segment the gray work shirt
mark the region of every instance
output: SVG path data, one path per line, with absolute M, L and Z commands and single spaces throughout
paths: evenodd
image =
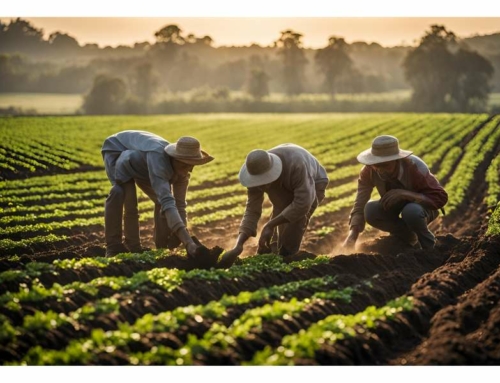
M 288 222 L 294 222 L 305 216 L 309 211 L 316 199 L 322 200 L 329 180 L 325 169 L 312 154 L 305 149 L 295 144 L 282 144 L 267 151 L 276 155 L 282 160 L 282 172 L 280 176 L 265 192 L 258 187 L 248 188 L 246 208 L 239 231 L 251 236 L 256 236 L 257 225 L 262 213 L 262 206 L 264 199 L 264 193 L 267 193 L 273 206 L 281 205 L 286 197 L 292 193 L 294 199 L 278 214 L 286 218 Z
M 170 157 L 165 153 L 164 149 L 169 143 L 161 137 L 149 132 L 133 130 L 119 132 L 105 139 L 101 150 L 103 155 L 107 152 L 117 152 L 121 153 L 116 163 L 114 171 L 111 171 L 112 183 L 124 183 L 134 179 L 139 185 L 144 184 L 151 187 L 156 194 L 157 202 L 161 205 L 161 209 L 166 215 L 169 228 L 174 232 L 187 224 L 186 211 L 186 195 L 190 177 L 179 177 L 175 174 L 170 161 Z

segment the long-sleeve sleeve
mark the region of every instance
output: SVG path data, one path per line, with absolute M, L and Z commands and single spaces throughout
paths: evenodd
M 295 167 L 291 173 L 292 180 L 293 200 L 281 213 L 280 215 L 287 219 L 288 222 L 294 222 L 303 217 L 308 213 L 316 197 L 316 192 L 315 183 L 313 177 L 307 173 L 306 168 L 303 164 L 300 164 Z
M 239 232 L 255 237 L 257 234 L 257 228 L 258 222 L 262 214 L 262 205 L 264 201 L 264 192 L 257 188 L 247 188 L 247 198 L 246 207 L 242 221 L 240 225 Z
M 173 176 L 172 171 L 169 172 L 170 167 L 168 167 L 166 158 L 162 153 L 152 152 L 147 152 L 147 162 L 149 174 L 149 178 L 153 189 L 155 192 L 162 211 L 166 215 L 168 227 L 174 232 L 185 225 L 179 213 L 174 196 L 172 194 L 170 180 Z
M 443 207 L 448 202 L 448 194 L 440 184 L 434 175 L 427 170 L 424 174 L 415 166 L 411 166 L 410 169 L 410 177 L 412 185 L 412 188 L 415 192 L 420 193 L 427 197 L 427 201 L 419 202 L 425 207 L 437 210 Z
M 186 209 L 187 205 L 186 198 L 189 182 L 189 176 L 187 176 L 178 180 L 172 184 L 173 192 L 174 197 L 178 212 L 185 226 L 187 226 L 187 214 Z
M 358 180 L 358 187 L 355 202 L 350 214 L 349 223 L 349 227 L 358 226 L 362 232 L 365 228 L 365 224 L 364 209 L 366 204 L 369 200 L 371 196 L 374 186 L 370 176 L 370 170 L 368 167 L 364 166 L 361 171 Z

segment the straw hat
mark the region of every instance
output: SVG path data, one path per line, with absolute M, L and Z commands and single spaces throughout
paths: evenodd
M 246 158 L 246 160 L 239 173 L 239 180 L 242 185 L 249 188 L 268 184 L 276 180 L 280 175 L 282 171 L 282 160 L 276 155 L 260 149 L 258 149 L 250 152 Z
M 411 155 L 412 151 L 403 150 L 399 148 L 399 142 L 397 138 L 389 135 L 383 135 L 375 138 L 372 143 L 372 147 L 362 152 L 357 156 L 357 160 L 361 163 L 367 165 L 371 165 L 405 158 Z
M 213 160 L 214 158 L 204 151 L 202 150 L 199 142 L 196 138 L 187 136 L 186 137 L 182 137 L 175 143 L 167 145 L 164 150 L 170 156 L 178 160 L 187 164 L 194 165 L 198 165 L 205 164 Z

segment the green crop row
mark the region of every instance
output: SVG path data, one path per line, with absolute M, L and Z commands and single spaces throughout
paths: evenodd
M 488 224 L 488 228 L 486 234 L 487 235 L 500 235 L 500 202 L 498 202 L 495 209 L 492 214 L 489 220 Z
M 496 206 L 496 205 L 500 199 L 500 153 L 496 155 L 496 156 L 490 164 L 486 172 L 486 181 L 488 184 L 487 196 L 486 197 L 485 202 L 487 206 L 492 207 Z
M 218 301 L 212 301 L 204 305 L 191 305 L 164 312 L 156 315 L 147 314 L 140 318 L 131 326 L 126 322 L 117 322 L 118 331 L 102 333 L 102 337 L 105 347 L 113 346 L 115 339 L 121 339 L 121 347 L 131 338 L 123 335 L 133 333 L 143 335 L 153 332 L 173 332 L 192 318 L 198 322 L 209 319 L 216 320 L 222 317 L 228 308 L 235 306 L 240 306 L 268 301 L 272 299 L 284 299 L 291 296 L 301 289 L 310 289 L 317 290 L 334 284 L 335 277 L 327 276 L 262 288 L 252 292 L 245 291 L 235 295 L 225 295 Z M 25 317 L 22 326 L 14 328 L 6 321 L 0 335 L 4 334 L 0 341 L 8 341 L 14 344 L 17 337 L 30 332 L 40 337 L 46 331 L 55 329 L 64 324 L 68 324 L 77 329 L 86 321 L 102 314 L 119 313 L 119 301 L 115 298 L 104 298 L 93 303 L 89 303 L 69 314 L 58 314 L 52 311 L 44 312 L 39 311 Z M 89 344 L 95 336 L 95 331 L 90 338 L 74 339 L 71 348 L 76 344 Z M 93 351 L 89 346 L 86 351 Z M 43 350 L 44 355 L 49 350 Z
M 484 159 L 494 148 L 496 143 L 500 138 L 500 130 L 498 126 L 500 122 L 500 117 L 495 117 L 485 125 L 465 147 L 465 152 L 455 171 L 446 185 L 444 185 L 449 195 L 449 199 L 446 210 L 450 213 L 456 209 L 463 201 L 474 177 L 475 171 Z
M 252 278 L 257 273 L 264 271 L 289 272 L 296 268 L 308 268 L 314 265 L 328 262 L 328 257 L 318 257 L 313 260 L 306 260 L 288 263 L 284 263 L 281 258 L 274 255 L 267 256 L 261 255 L 247 260 L 241 265 L 236 265 L 227 270 L 217 269 L 204 270 L 196 269 L 190 271 L 164 268 L 156 268 L 146 271 L 140 271 L 129 277 L 100 277 L 85 283 L 77 281 L 63 286 L 57 283 L 48 288 L 44 287 L 36 278 L 32 280 L 31 287 L 22 282 L 18 292 L 6 292 L 0 296 L 0 304 L 12 310 L 21 310 L 20 303 L 44 301 L 49 298 L 59 300 L 76 292 L 83 292 L 92 296 L 96 296 L 99 287 L 106 286 L 114 290 L 132 291 L 148 282 L 152 283 L 168 292 L 172 291 L 182 284 L 184 280 L 193 279 L 205 281 L 217 281 L 221 279 L 229 279 L 247 277 Z
M 257 352 L 253 358 L 248 364 L 253 365 L 293 365 L 295 360 L 315 359 L 315 352 L 324 346 L 330 345 L 341 339 L 348 337 L 352 337 L 356 335 L 356 329 L 364 331 L 374 328 L 378 321 L 391 320 L 398 312 L 411 310 L 413 306 L 411 297 L 403 296 L 395 300 L 388 302 L 386 305 L 379 308 L 372 306 L 354 315 L 332 315 L 295 334 L 286 336 L 282 340 L 281 345 L 275 349 L 268 346 L 261 352 Z

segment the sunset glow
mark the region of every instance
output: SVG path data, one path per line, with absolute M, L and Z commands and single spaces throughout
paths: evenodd
M 375 42 L 384 46 L 413 45 L 418 41 L 431 24 L 442 24 L 460 37 L 468 37 L 478 34 L 491 34 L 500 32 L 500 17 L 480 18 L 425 17 L 353 18 L 291 18 L 263 17 L 255 18 L 185 17 L 139 18 L 117 17 L 49 17 L 23 17 L 38 28 L 42 28 L 46 36 L 56 31 L 66 33 L 77 39 L 80 44 L 96 43 L 100 46 L 132 45 L 137 42 L 154 42 L 154 33 L 167 24 L 177 24 L 186 35 L 191 33 L 199 37 L 209 35 L 214 41 L 214 46 L 249 45 L 255 43 L 264 46 L 272 45 L 279 37 L 282 30 L 290 29 L 303 34 L 304 47 L 317 48 L 326 45 L 328 38 L 333 35 L 344 37 L 348 43 L 359 41 Z M 4 17 L 0 19 L 5 23 L 12 19 Z

